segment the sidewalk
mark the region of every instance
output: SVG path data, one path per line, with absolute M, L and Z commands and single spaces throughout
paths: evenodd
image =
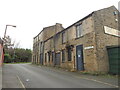
M 0 90 L 2 89 L 2 67 L 0 67 Z
M 73 72 L 60 68 L 51 67 L 43 66 L 37 66 L 41 68 L 46 68 L 50 70 L 65 74 L 68 74 L 74 77 L 78 78 L 82 78 L 83 79 L 92 81 L 101 83 L 108 84 L 115 87 L 116 87 L 120 86 L 118 85 L 120 77 L 118 80 L 118 77 L 117 77 L 113 75 L 98 75 L 98 76 L 90 74 L 84 74 L 80 72 Z
M 2 80 L 2 88 L 7 88 L 5 89 L 10 88 L 23 88 L 21 84 L 20 80 L 19 80 L 15 70 L 12 66 L 6 65 L 5 64 L 2 68 L 2 76 L 3 74 L 2 78 L 3 82 Z M 13 69 L 14 69 L 14 70 L 13 71 Z

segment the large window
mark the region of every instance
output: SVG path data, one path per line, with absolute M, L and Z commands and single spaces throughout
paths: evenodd
M 65 43 L 66 41 L 65 32 L 63 32 L 62 35 L 62 43 Z
M 62 62 L 65 62 L 65 50 L 62 50 Z
M 82 36 L 82 24 L 78 25 L 76 27 L 76 38 L 78 38 Z

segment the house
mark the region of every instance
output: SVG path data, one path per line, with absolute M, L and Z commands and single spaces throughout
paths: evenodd
M 56 23 L 58 24 L 48 27 L 44 28 L 35 38 L 34 36 L 33 49 L 33 56 L 32 63 L 36 64 L 40 64 L 50 66 L 54 66 L 58 67 L 65 68 L 72 71 L 79 71 L 96 72 L 100 72 L 105 73 L 109 72 L 114 74 L 118 74 L 119 64 L 120 56 L 118 52 L 120 49 L 120 44 L 118 40 L 120 39 L 120 24 L 119 19 L 120 21 L 119 14 L 120 14 L 118 10 L 113 6 L 110 7 L 106 8 L 105 8 L 91 13 L 85 17 L 71 25 L 64 29 L 61 24 Z
M 43 64 L 44 54 L 44 41 L 45 41 L 51 37 L 52 37 L 57 33 L 64 29 L 62 26 L 62 24 L 56 23 L 56 25 L 51 26 L 43 28 L 43 29 L 35 38 L 34 36 L 33 45 L 33 57 L 32 62 L 36 64 L 41 64 L 39 63 Z

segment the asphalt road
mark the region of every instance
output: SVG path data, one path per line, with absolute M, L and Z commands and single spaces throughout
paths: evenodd
M 43 66 L 39 66 L 28 64 L 5 64 L 3 68 L 2 83 L 3 88 L 116 88 L 118 87 L 117 82 L 117 78 L 112 78 L 95 76 L 85 75 L 81 75 L 77 73 L 73 72 L 70 72 L 62 70 L 51 68 Z

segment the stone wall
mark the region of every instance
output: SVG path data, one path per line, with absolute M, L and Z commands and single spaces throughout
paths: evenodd
M 118 41 L 118 37 L 113 35 L 105 34 L 104 27 L 105 26 L 107 26 L 113 28 L 117 30 L 119 30 L 118 27 L 118 21 L 116 21 L 116 19 L 118 20 L 118 13 L 117 9 L 113 6 L 112 7 L 106 8 L 95 12 L 94 15 L 94 22 L 95 28 L 94 26 L 96 41 L 96 58 L 97 56 L 96 60 L 98 64 L 98 71 L 103 72 L 108 72 L 109 70 L 109 61 L 108 59 L 107 48 L 105 47 L 110 46 L 117 46 L 119 45 Z M 114 13 L 116 10 L 117 14 L 115 16 Z

